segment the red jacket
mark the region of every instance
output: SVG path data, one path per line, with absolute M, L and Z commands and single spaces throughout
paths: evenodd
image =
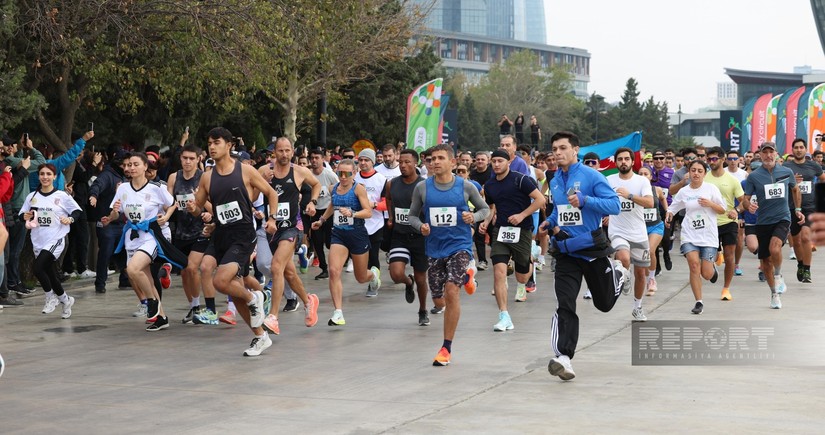
M 13 194 L 14 187 L 14 183 L 10 172 L 4 170 L 0 175 L 0 204 L 4 204 L 10 200 Z M 4 213 L 2 207 L 0 207 L 0 222 L 4 223 Z

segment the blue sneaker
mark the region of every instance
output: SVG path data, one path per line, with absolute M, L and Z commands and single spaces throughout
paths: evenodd
M 264 296 L 264 316 L 266 317 L 270 313 L 271 307 L 272 294 L 271 289 L 266 288 L 263 290 Z
M 217 325 L 219 322 L 217 314 L 209 309 L 203 309 L 199 312 L 193 315 L 193 324 Z
M 507 312 L 499 312 L 499 321 L 494 325 L 493 330 L 501 332 L 502 331 L 511 330 L 515 328 L 512 322 L 511 318 Z
M 307 271 L 309 266 L 310 260 L 307 254 L 308 249 L 306 245 L 302 244 L 299 248 L 297 253 L 299 261 L 299 269 L 300 273 L 305 274 Z
M 743 275 L 743 271 L 737 266 L 735 269 L 735 273 L 734 271 L 735 276 L 741 276 Z

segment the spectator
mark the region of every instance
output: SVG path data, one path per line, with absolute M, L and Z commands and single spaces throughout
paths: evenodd
M 121 237 L 123 230 L 123 222 L 120 220 L 112 222 L 104 226 L 100 219 L 110 214 L 109 206 L 113 201 L 118 185 L 126 180 L 121 165 L 127 154 L 119 145 L 113 144 L 107 150 L 107 158 L 108 162 L 103 171 L 95 180 L 89 190 L 89 204 L 95 207 L 96 225 L 96 231 L 98 242 L 98 252 L 96 270 L 95 289 L 97 293 L 105 293 L 108 274 L 108 267 L 116 246 Z M 117 255 L 116 259 L 120 272 L 119 287 L 129 288 L 130 284 L 125 269 L 126 264 L 125 255 Z
M 530 119 L 531 139 L 531 145 L 535 147 L 539 146 L 541 142 L 541 128 L 537 121 L 535 115 L 532 115 Z
M 500 130 L 500 139 L 501 139 L 510 134 L 512 123 L 509 119 L 506 114 L 502 114 L 502 116 L 497 125 L 499 126 Z
M 97 167 L 102 164 L 103 156 L 102 152 L 85 149 L 77 158 L 72 180 L 66 186 L 66 190 L 81 207 L 81 214 L 70 227 L 66 252 L 63 259 L 62 267 L 64 278 L 68 276 L 86 278 L 94 277 L 95 275 L 87 266 L 88 250 L 90 241 L 89 228 L 89 187 L 100 171 Z
M 523 144 L 525 143 L 523 130 L 524 126 L 524 119 L 523 112 L 519 112 L 519 113 L 514 123 L 515 131 L 515 135 L 517 140 L 517 144 Z
M 10 216 L 11 219 L 7 223 L 4 214 L 4 209 L 9 202 L 12 196 L 14 188 L 11 172 L 13 168 L 4 162 L 0 162 L 0 202 L 3 206 L 0 210 L 0 281 L 3 285 L 0 288 L 0 305 L 7 306 L 18 306 L 24 304 L 17 300 L 10 292 L 4 281 L 6 268 L 5 263 L 5 251 L 9 237 L 9 233 L 6 226 L 14 224 L 14 219 Z M 6 141 L 12 142 L 5 134 L 0 143 L 0 161 L 5 159 Z

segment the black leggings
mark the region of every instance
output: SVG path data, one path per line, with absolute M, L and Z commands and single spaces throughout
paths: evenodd
M 332 224 L 332 220 L 326 220 L 324 222 L 319 230 L 313 230 L 309 233 L 316 257 L 319 259 L 319 266 L 322 271 L 327 271 L 328 269 L 324 247 L 329 249 L 331 236 Z M 319 210 L 311 219 L 312 223 L 319 220 L 325 210 Z
M 35 260 L 34 267 L 34 273 L 45 292 L 53 291 L 58 296 L 64 295 L 64 290 L 57 275 L 57 261 L 53 254 L 49 251 L 44 249 L 39 254 Z
M 372 268 L 373 267 L 380 268 L 379 254 L 381 243 L 383 239 L 383 227 L 373 234 L 369 236 L 370 242 L 371 244 L 369 252 L 369 256 L 368 267 Z

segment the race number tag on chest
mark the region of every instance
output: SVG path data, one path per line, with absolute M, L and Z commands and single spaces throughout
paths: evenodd
M 190 194 L 182 194 L 176 195 L 176 199 L 178 208 L 180 210 L 185 210 L 187 202 L 191 200 L 192 201 L 194 201 L 195 197 L 193 193 L 188 193 Z
M 583 220 L 582 213 L 580 209 L 568 204 L 564 204 L 559 206 L 559 217 L 558 222 L 560 226 L 572 226 L 583 225 Z
M 620 198 L 620 208 L 621 212 L 628 212 L 632 211 L 634 206 L 634 202 L 632 200 L 624 198 Z
M 520 238 L 521 228 L 519 227 L 500 227 L 497 238 L 498 242 L 511 244 L 518 242 Z
M 785 187 L 784 183 L 776 183 L 772 184 L 768 184 L 764 186 L 766 199 L 776 199 L 785 198 Z
M 643 215 L 645 222 L 655 222 L 658 218 L 658 209 L 656 208 L 647 208 L 643 209 Z
M 145 219 L 145 215 L 144 206 L 141 204 L 125 204 L 124 211 L 128 220 L 135 222 L 139 222 Z
M 281 221 L 288 220 L 291 215 L 291 210 L 289 202 L 279 202 L 276 213 L 276 221 Z
M 810 181 L 804 181 L 799 183 L 799 187 L 801 192 L 801 194 L 811 194 L 813 191 L 812 186 L 812 182 Z
M 241 220 L 242 216 L 241 209 L 237 201 L 233 201 L 225 204 L 218 205 L 216 209 L 218 217 L 219 222 L 224 225 L 232 223 Z
M 434 207 L 430 209 L 430 225 L 438 227 L 443 227 L 456 226 L 458 218 L 457 213 L 457 207 Z
M 394 219 L 395 223 L 402 225 L 410 225 L 409 220 L 409 216 L 410 208 L 397 208 L 396 206 L 395 211 Z
M 48 210 L 42 209 L 37 211 L 36 216 L 38 226 L 43 227 L 49 227 L 53 225 L 53 223 L 57 222 L 54 212 Z
M 707 216 L 703 213 L 698 213 L 690 217 L 691 227 L 696 230 L 704 229 L 708 223 Z
M 333 221 L 334 226 L 350 225 L 354 225 L 354 218 L 351 216 L 344 216 L 337 208 L 334 212 Z

